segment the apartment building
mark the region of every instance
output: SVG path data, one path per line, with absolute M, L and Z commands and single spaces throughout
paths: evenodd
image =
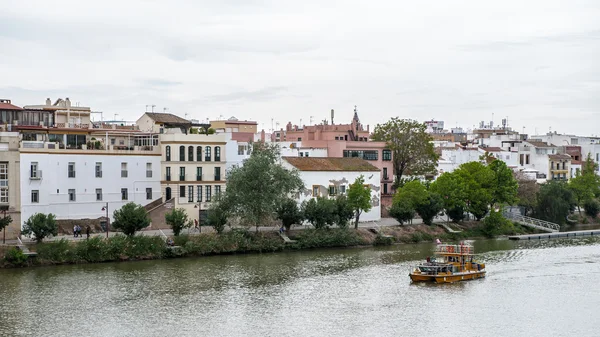
M 17 132 L 6 132 L 0 131 L 0 217 L 9 216 L 12 218 L 12 223 L 2 232 L 0 239 L 14 239 L 19 235 L 21 222 L 20 191 L 19 181 L 21 172 L 19 168 L 19 136 Z

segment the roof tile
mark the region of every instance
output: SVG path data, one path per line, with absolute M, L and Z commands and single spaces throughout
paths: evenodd
M 301 171 L 379 171 L 379 169 L 364 159 L 358 158 L 342 158 L 320 157 L 283 157 L 287 162 Z

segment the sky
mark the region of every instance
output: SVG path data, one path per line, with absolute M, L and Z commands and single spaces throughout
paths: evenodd
M 44 104 L 46 98 L 69 97 L 72 101 L 102 112 L 105 119 L 134 121 L 154 105 L 154 112 L 166 111 L 190 119 L 202 120 L 235 117 L 241 120 L 257 120 L 260 128 L 284 127 L 288 121 L 300 125 L 316 124 L 330 116 L 330 110 L 335 109 L 335 123 L 350 122 L 356 105 L 362 123 L 374 126 L 395 117 L 422 120 L 443 120 L 447 127 L 471 128 L 481 121 L 499 123 L 504 117 L 516 131 L 532 134 L 551 132 L 600 136 L 600 0 L 414 1 L 241 0 L 199 1 L 174 0 L 80 1 L 0 0 L 0 98 L 9 98 L 18 106 Z

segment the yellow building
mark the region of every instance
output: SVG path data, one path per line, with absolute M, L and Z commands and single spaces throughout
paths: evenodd
M 571 163 L 572 159 L 571 156 L 564 154 L 557 154 L 553 155 L 548 155 L 549 165 L 549 178 L 553 180 L 563 180 L 568 181 L 570 176 Z
M 222 120 L 210 121 L 211 128 L 212 128 L 219 132 L 233 132 L 250 133 L 254 134 L 258 132 L 257 127 L 257 122 L 253 121 L 241 121 L 234 117 L 232 117 L 226 120 Z

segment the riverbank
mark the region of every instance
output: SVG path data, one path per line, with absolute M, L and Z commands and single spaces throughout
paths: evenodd
M 0 256 L 4 256 L 0 263 L 1 268 L 69 264 L 129 261 L 229 254 L 267 253 L 290 250 L 359 246 L 386 245 L 401 243 L 433 242 L 436 238 L 445 241 L 455 241 L 463 239 L 471 239 L 485 236 L 481 224 L 476 222 L 452 226 L 456 233 L 448 233 L 439 226 L 430 226 L 421 224 L 391 227 L 383 227 L 375 233 L 368 228 L 350 229 L 335 228 L 318 230 L 313 229 L 291 230 L 287 235 L 296 242 L 286 244 L 276 232 L 257 232 L 242 230 L 235 230 L 221 234 L 207 233 L 192 235 L 182 235 L 174 238 L 175 247 L 167 247 L 163 239 L 157 236 L 141 236 L 128 237 L 119 235 L 108 238 L 94 237 L 87 240 L 73 241 L 64 239 L 56 241 L 30 245 L 29 249 L 37 253 L 37 257 L 29 258 L 13 247 L 5 246 L 0 249 Z M 533 232 L 520 226 L 516 225 L 504 231 L 499 235 L 529 234 Z

